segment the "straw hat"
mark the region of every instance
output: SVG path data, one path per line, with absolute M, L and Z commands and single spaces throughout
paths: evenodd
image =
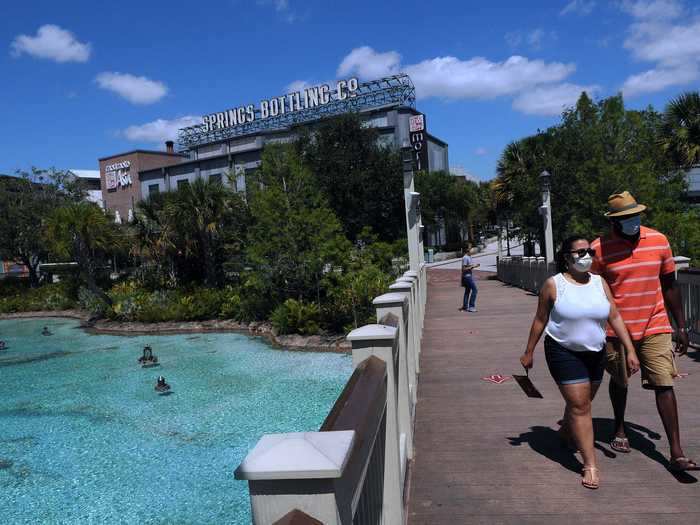
M 608 199 L 609 211 L 603 215 L 607 217 L 618 217 L 639 214 L 648 208 L 642 204 L 638 204 L 634 197 L 627 191 L 623 191 L 622 193 L 611 195 Z

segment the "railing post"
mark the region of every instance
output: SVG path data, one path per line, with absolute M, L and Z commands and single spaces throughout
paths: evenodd
M 422 282 L 418 276 L 418 272 L 408 271 L 403 273 L 403 277 L 399 277 L 396 281 L 407 280 L 414 285 L 412 291 L 414 304 L 416 308 L 416 312 L 418 319 L 417 333 L 419 340 L 422 336 L 423 323 L 424 317 L 424 306 L 422 303 L 422 294 L 421 290 Z
M 340 478 L 354 446 L 355 434 L 353 430 L 342 431 L 292 433 L 264 435 L 250 452 L 235 472 L 236 479 L 248 480 L 253 521 L 254 525 L 271 525 L 293 510 L 300 510 L 325 524 L 340 525 L 340 514 L 333 483 Z
M 420 352 L 420 341 L 418 336 L 416 308 L 412 301 L 413 296 L 412 293 L 413 283 L 399 280 L 389 286 L 390 292 L 405 293 L 409 300 L 408 303 L 409 308 L 408 312 L 409 330 L 408 328 L 409 349 L 413 354 L 416 375 L 420 374 L 420 362 L 419 358 Z M 414 390 L 414 400 L 417 398 Z
M 398 362 L 398 329 L 393 327 L 377 324 L 363 326 L 349 333 L 346 339 L 352 343 L 353 363 L 355 367 L 370 356 L 374 356 L 384 361 L 387 369 L 387 398 L 385 460 L 382 523 L 388 525 L 398 525 L 403 524 L 403 488 L 400 460 L 400 447 L 398 417 L 398 380 L 397 376 Z
M 375 298 L 373 302 L 377 312 L 377 318 L 381 324 L 388 324 L 387 319 L 394 315 L 399 332 L 398 401 L 398 417 L 401 455 L 402 479 L 405 479 L 405 471 L 406 459 L 413 459 L 413 425 L 414 417 L 413 392 L 415 388 L 415 366 L 410 358 L 410 352 L 408 352 L 408 340 L 407 299 L 404 293 L 388 293 Z

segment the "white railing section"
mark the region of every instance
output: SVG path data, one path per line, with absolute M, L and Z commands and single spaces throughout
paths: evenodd
M 414 456 L 413 440 L 425 305 L 427 297 L 427 274 L 422 259 L 415 270 L 406 272 L 390 286 L 386 293 L 373 300 L 379 323 L 364 326 L 352 331 L 346 338 L 351 342 L 354 372 L 319 432 L 264 435 L 236 470 L 236 478 L 248 480 L 253 521 L 257 525 L 273 525 L 294 514 L 301 515 L 310 523 L 339 524 L 368 524 L 403 525 L 406 521 L 405 490 L 409 475 L 409 463 Z
M 683 305 L 690 342 L 693 346 L 700 346 L 700 269 L 695 268 L 682 269 L 678 271 L 678 282 L 683 300 Z

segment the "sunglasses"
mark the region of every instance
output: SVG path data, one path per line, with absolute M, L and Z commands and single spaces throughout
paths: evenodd
M 593 257 L 597 254 L 596 253 L 595 249 L 590 248 L 586 249 L 581 249 L 568 252 L 572 254 L 577 254 L 579 258 L 583 257 L 587 254 Z

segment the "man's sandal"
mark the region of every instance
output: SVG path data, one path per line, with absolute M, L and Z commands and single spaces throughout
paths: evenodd
M 688 458 L 682 456 L 675 458 L 671 459 L 669 463 L 671 470 L 675 472 L 696 471 L 700 469 L 696 463 Z
M 584 487 L 593 490 L 599 489 L 599 480 L 595 481 L 585 481 L 585 472 L 590 471 L 593 478 L 593 472 L 599 472 L 599 469 L 595 467 L 583 467 L 582 471 L 582 475 L 584 478 L 581 482 Z
M 614 450 L 620 453 L 630 453 L 631 451 L 628 438 L 616 437 L 610 442 L 610 447 Z

